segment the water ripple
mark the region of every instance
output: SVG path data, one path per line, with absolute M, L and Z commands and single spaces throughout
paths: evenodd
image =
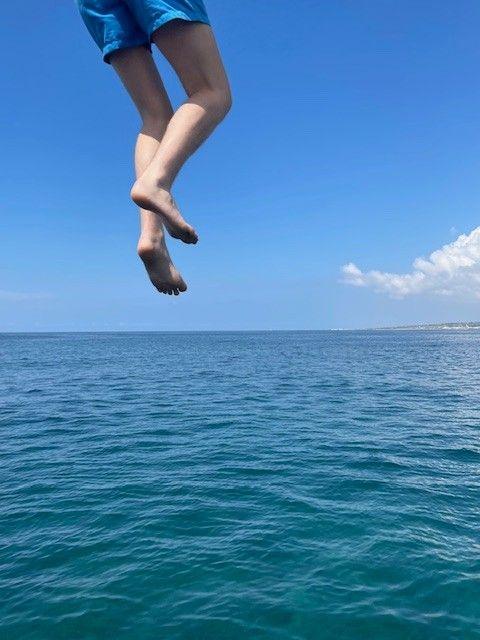
M 480 332 L 413 332 L 0 335 L 0 424 L 3 430 L 0 451 L 0 628 L 2 640 L 184 639 L 353 640 L 370 637 L 379 640 L 468 640 L 480 637 L 480 554 L 479 515 L 480 485 Z

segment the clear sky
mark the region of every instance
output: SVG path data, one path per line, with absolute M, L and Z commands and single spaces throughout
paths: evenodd
M 235 105 L 228 119 L 180 174 L 175 197 L 202 237 L 196 248 L 169 242 L 173 257 L 189 285 L 188 293 L 172 300 L 154 292 L 135 253 L 138 228 L 137 212 L 128 195 L 132 179 L 131 154 L 139 119 L 110 67 L 104 64 L 78 15 L 73 0 L 27 0 L 2 6 L 1 183 L 0 330 L 128 330 L 349 328 L 432 321 L 480 320 L 480 301 L 472 286 L 479 281 L 480 239 L 474 234 L 447 248 L 425 266 L 411 263 L 471 232 L 480 224 L 480 5 L 477 0 L 339 0 L 321 3 L 317 0 L 208 0 L 207 5 L 231 79 Z M 159 58 L 164 80 L 176 104 L 183 98 L 175 77 Z

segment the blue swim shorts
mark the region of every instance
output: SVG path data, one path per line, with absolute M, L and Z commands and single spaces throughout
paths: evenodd
M 202 0 L 77 0 L 80 13 L 90 33 L 97 44 L 102 51 L 104 60 L 108 63 L 110 55 L 118 50 L 143 45 L 150 48 L 151 37 L 154 31 L 169 21 L 178 19 L 209 24 L 208 16 Z

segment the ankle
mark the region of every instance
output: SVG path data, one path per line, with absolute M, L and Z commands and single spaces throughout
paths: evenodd
M 172 189 L 173 183 L 173 178 L 170 176 L 166 175 L 162 175 L 158 176 L 157 174 L 155 182 L 157 188 L 167 192 L 170 193 Z
M 147 170 L 139 177 L 140 184 L 146 179 L 147 183 L 154 184 L 156 188 L 169 192 L 171 191 L 175 175 L 174 176 L 166 171 L 162 170 L 160 172 L 156 169 L 155 172 Z
M 137 251 L 139 254 L 144 252 L 151 251 L 156 249 L 162 245 L 164 240 L 163 232 L 159 232 L 155 233 L 151 232 L 145 233 L 143 231 L 139 238 L 137 245 Z

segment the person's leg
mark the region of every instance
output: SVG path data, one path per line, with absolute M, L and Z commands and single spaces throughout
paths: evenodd
M 145 172 L 138 177 L 132 189 L 132 198 L 140 206 L 160 215 L 172 236 L 191 243 L 197 240 L 195 232 L 183 219 L 170 193 L 173 182 L 184 163 L 214 130 L 230 109 L 231 97 L 228 81 L 211 28 L 205 24 L 184 22 L 176 20 L 159 28 L 151 38 L 176 71 L 188 96 L 187 100 L 173 115 L 151 162 Z
M 123 49 L 112 55 L 111 62 L 137 107 L 142 120 L 142 127 L 137 139 L 135 150 L 135 168 L 137 177 L 142 174 L 153 158 L 173 113 L 172 108 L 156 66 L 149 51 L 144 47 Z M 172 263 L 165 242 L 162 222 L 158 215 L 141 207 L 140 211 L 141 223 L 141 233 L 138 245 L 138 253 L 144 264 L 152 283 L 160 292 L 178 295 L 179 291 L 186 291 L 186 286 L 182 278 Z

